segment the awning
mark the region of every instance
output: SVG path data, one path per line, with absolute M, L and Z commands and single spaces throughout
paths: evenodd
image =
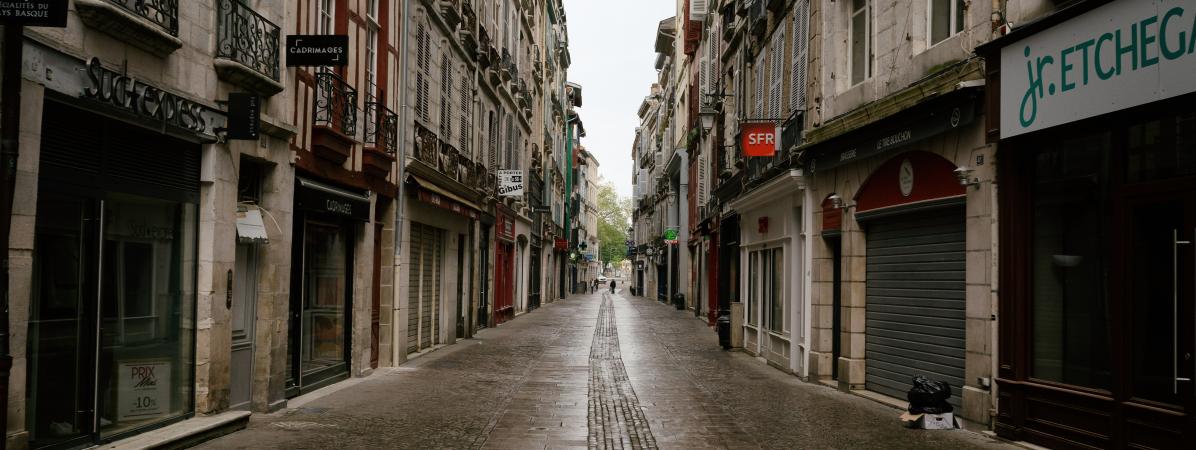
M 255 243 L 268 244 L 269 242 L 267 231 L 264 225 L 260 209 L 256 206 L 246 206 L 239 209 L 236 216 L 236 225 L 238 240 L 239 243 Z
M 358 193 L 317 182 L 297 176 L 298 186 L 295 195 L 297 209 L 343 216 L 358 220 L 370 221 L 370 195 Z
M 427 180 L 414 175 L 408 175 L 408 181 L 418 187 L 417 198 L 424 202 L 441 208 L 446 209 L 473 219 L 478 219 L 480 216 L 480 209 L 476 204 L 446 190 Z

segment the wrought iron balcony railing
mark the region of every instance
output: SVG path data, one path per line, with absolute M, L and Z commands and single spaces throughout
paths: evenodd
M 397 139 L 398 119 L 397 114 L 378 102 L 366 103 L 364 131 L 364 140 L 366 144 L 391 155 L 397 154 Z
M 314 125 L 329 127 L 347 137 L 353 137 L 356 132 L 356 103 L 357 91 L 341 78 L 332 72 L 320 72 L 315 75 L 317 85 L 315 102 Z
M 178 36 L 178 0 L 108 0 L 109 2 L 126 10 L 136 15 L 146 19 L 163 29 L 173 36 Z
M 217 56 L 238 62 L 275 81 L 279 81 L 280 75 L 279 48 L 280 28 L 244 4 L 233 0 L 220 0 L 219 7 L 217 38 Z

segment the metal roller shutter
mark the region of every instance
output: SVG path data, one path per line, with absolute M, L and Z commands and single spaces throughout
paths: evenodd
M 410 226 L 408 253 L 409 251 L 408 278 L 409 283 L 408 292 L 407 353 L 413 353 L 419 350 L 418 336 L 420 288 L 421 266 L 420 262 L 422 257 L 423 242 L 422 237 L 422 225 L 412 222 Z
M 905 400 L 912 376 L 919 375 L 951 383 L 953 394 L 949 402 L 958 409 L 965 376 L 965 281 L 966 259 L 964 211 L 960 208 L 879 219 L 867 225 L 866 338 L 866 389 Z

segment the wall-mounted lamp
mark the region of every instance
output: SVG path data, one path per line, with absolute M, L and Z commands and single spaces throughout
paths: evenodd
M 975 170 L 967 166 L 958 166 L 953 172 L 956 177 L 959 181 L 961 186 L 965 187 L 970 186 L 979 185 L 979 179 L 971 176 Z
M 832 208 L 841 210 L 850 208 L 854 205 L 847 204 L 845 200 L 839 195 L 836 193 L 828 197 L 831 204 Z

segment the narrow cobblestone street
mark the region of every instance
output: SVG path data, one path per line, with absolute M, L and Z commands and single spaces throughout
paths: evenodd
M 550 305 L 472 339 L 438 349 L 395 369 L 383 369 L 367 378 L 351 380 L 293 402 L 288 409 L 272 414 L 255 414 L 248 429 L 207 443 L 200 448 L 683 448 L 995 448 L 1002 445 L 979 434 L 958 430 L 932 431 L 904 429 L 897 419 L 897 410 L 825 387 L 800 381 L 739 352 L 720 351 L 716 336 L 702 322 L 659 302 L 625 297 L 622 289 L 618 295 L 598 294 L 577 296 Z

